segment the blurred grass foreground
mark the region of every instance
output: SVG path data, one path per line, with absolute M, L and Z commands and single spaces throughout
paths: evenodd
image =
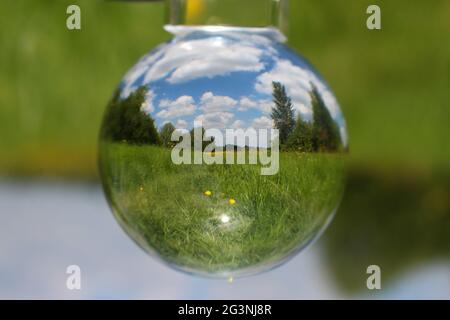
M 350 139 L 349 185 L 339 214 L 326 236 L 325 241 L 331 267 L 344 285 L 350 288 L 355 284 L 350 279 L 356 269 L 375 260 L 390 266 L 384 269 L 394 275 L 409 265 L 426 259 L 450 256 L 450 128 L 449 123 L 450 79 L 450 1 L 438 0 L 430 2 L 388 1 L 334 1 L 291 0 L 289 43 L 307 57 L 327 79 L 338 98 L 347 120 Z M 140 57 L 158 44 L 171 38 L 163 29 L 163 4 L 80 1 L 17 0 L 0 2 L 0 175 L 6 177 L 48 177 L 96 179 L 97 138 L 103 111 L 121 77 Z M 382 9 L 382 31 L 371 31 L 366 28 L 366 8 L 371 4 L 378 4 Z M 66 27 L 66 7 L 71 4 L 79 4 L 82 12 L 82 30 L 69 31 Z

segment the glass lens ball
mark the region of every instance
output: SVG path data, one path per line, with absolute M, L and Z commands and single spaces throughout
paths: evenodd
M 347 149 L 347 135 L 344 117 L 331 90 L 308 62 L 280 41 L 280 35 L 273 31 L 259 32 L 223 28 L 219 30 L 193 30 L 178 33 L 174 39 L 144 56 L 125 76 L 108 104 L 100 134 L 99 160 L 101 176 L 106 196 L 116 219 L 132 239 L 147 252 L 160 258 L 174 268 L 190 273 L 218 277 L 236 277 L 264 271 L 280 265 L 312 242 L 330 222 L 344 190 L 344 159 Z

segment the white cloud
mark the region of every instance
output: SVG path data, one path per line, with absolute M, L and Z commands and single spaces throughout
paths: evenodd
M 239 71 L 257 72 L 262 70 L 265 67 L 261 60 L 264 51 L 249 42 L 245 43 L 228 42 L 219 37 L 211 37 L 211 38 L 187 41 L 182 41 L 178 43 L 173 43 L 164 52 L 164 56 L 152 64 L 146 72 L 144 83 L 146 83 L 168 77 L 166 81 L 173 84 L 180 83 L 204 77 L 212 78 L 216 76 L 225 75 Z
M 258 103 L 258 109 L 262 111 L 262 112 L 266 114 L 270 114 L 274 105 L 272 101 L 270 100 L 260 100 Z
M 125 99 L 129 97 L 131 93 L 132 93 L 138 89 L 138 86 L 131 85 L 127 85 L 123 87 L 120 93 L 120 97 L 123 99 Z
M 160 101 L 159 106 L 162 110 L 155 115 L 160 118 L 165 119 L 177 118 L 183 116 L 192 115 L 195 111 L 195 103 L 194 99 L 190 96 L 181 96 L 175 100 L 171 100 L 165 99 Z
M 293 108 L 297 114 L 301 113 L 300 114 L 303 118 L 307 120 L 311 120 L 312 118 L 312 109 L 311 107 L 307 107 L 305 104 L 301 103 L 294 103 Z
M 200 110 L 207 112 L 219 112 L 228 111 L 233 108 L 237 105 L 237 101 L 227 96 L 216 96 L 211 92 L 207 92 L 202 95 L 200 103 Z
M 235 120 L 231 126 L 232 129 L 244 129 L 246 124 L 245 125 L 245 121 L 240 120 L 236 120 L 236 122 Z
M 273 128 L 273 120 L 265 116 L 261 116 L 261 117 L 254 119 L 252 123 L 252 127 L 255 129 L 268 129 Z
M 145 101 L 142 103 L 141 107 L 141 111 L 145 112 L 146 113 L 150 113 L 154 111 L 153 101 L 156 96 L 152 90 L 148 90 L 145 97 Z
M 203 127 L 206 129 L 214 128 L 218 129 L 222 129 L 229 128 L 229 125 L 233 118 L 234 118 L 234 114 L 233 114 L 229 112 L 212 112 L 214 113 L 209 113 L 200 115 L 196 117 L 195 121 L 198 122 L 202 122 Z
M 175 128 L 180 129 L 186 129 L 188 125 L 187 121 L 180 119 L 178 119 L 175 125 Z
M 294 65 L 288 60 L 278 60 L 277 58 L 275 66 L 272 70 L 264 73 L 258 76 L 255 86 L 255 88 L 258 92 L 270 95 L 272 94 L 272 82 L 274 81 L 281 82 L 286 88 L 288 95 L 296 102 L 300 102 L 304 104 L 308 103 L 310 98 L 308 93 L 311 88 L 309 81 L 311 80 L 308 71 Z
M 240 99 L 239 106 L 239 111 L 245 111 L 251 109 L 255 109 L 260 111 L 265 114 L 270 114 L 273 106 L 273 102 L 272 101 L 268 99 L 258 100 L 253 100 L 248 97 L 243 97 Z
M 149 65 L 151 65 L 163 55 L 164 50 L 163 50 L 166 46 L 167 45 L 162 45 L 156 52 L 152 52 L 142 57 L 134 67 L 129 70 L 126 74 L 123 79 L 124 84 L 131 84 L 144 74 L 147 70 Z
M 242 97 L 240 101 L 240 106 L 239 110 L 247 110 L 251 108 L 256 108 L 258 104 L 254 101 L 247 97 Z
M 142 57 L 137 64 L 128 71 L 122 80 L 123 87 L 121 93 L 121 98 L 126 99 L 131 93 L 137 89 L 140 84 L 137 84 L 136 81 L 147 72 L 150 66 L 163 55 L 163 50 L 167 45 L 162 45 L 159 50 L 154 53 L 153 52 Z

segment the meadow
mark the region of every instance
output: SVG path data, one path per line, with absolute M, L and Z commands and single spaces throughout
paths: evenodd
M 154 146 L 136 146 L 119 143 L 102 142 L 100 164 L 106 192 L 115 214 L 122 226 L 142 248 L 155 253 L 165 261 L 188 272 L 196 269 L 205 274 L 220 276 L 245 274 L 252 265 L 252 270 L 261 271 L 275 266 L 312 240 L 331 216 L 341 197 L 344 183 L 343 155 L 333 154 L 306 154 L 287 152 L 280 152 L 280 172 L 273 176 L 261 176 L 260 165 L 176 165 L 171 162 L 170 149 Z

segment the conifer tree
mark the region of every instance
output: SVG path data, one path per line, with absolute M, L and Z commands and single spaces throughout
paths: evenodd
M 315 86 L 311 83 L 312 89 L 310 93 L 313 113 L 313 146 L 316 151 L 324 151 L 333 152 L 338 151 L 342 144 L 339 131 L 338 125 L 333 119 L 320 94 Z
M 295 124 L 294 111 L 291 99 L 287 96 L 285 86 L 278 82 L 273 82 L 273 101 L 275 105 L 272 109 L 272 113 L 271 116 L 274 121 L 275 127 L 279 130 L 279 134 L 280 144 L 282 145 L 286 143 L 290 134 L 294 128 Z

